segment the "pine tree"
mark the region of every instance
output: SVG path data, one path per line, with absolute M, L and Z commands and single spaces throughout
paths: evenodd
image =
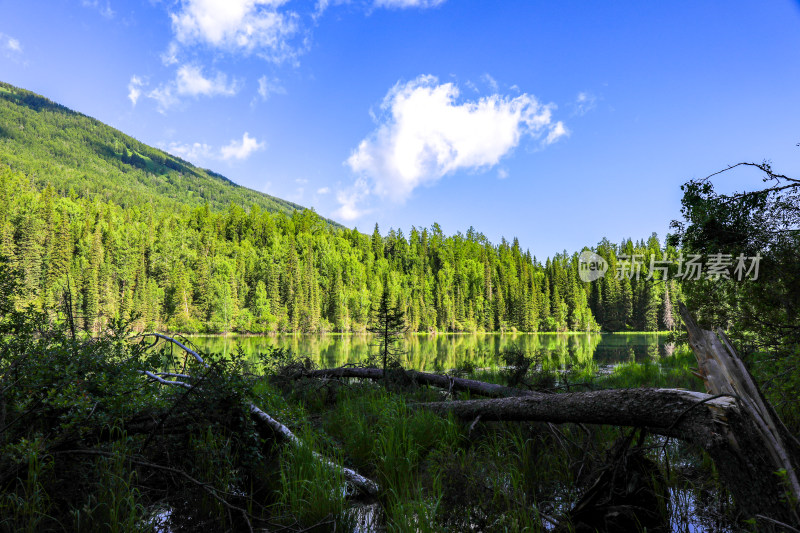
M 376 335 L 379 352 L 379 356 L 382 360 L 384 381 L 386 380 L 388 364 L 398 364 L 397 358 L 402 352 L 395 346 L 401 339 L 407 328 L 405 321 L 404 313 L 391 304 L 388 287 L 388 283 L 384 283 L 384 287 L 377 308 L 374 312 L 368 331 Z
M 371 243 L 373 253 L 376 261 L 380 259 L 384 258 L 384 245 L 383 240 L 380 234 L 378 225 L 376 222 L 372 236 Z

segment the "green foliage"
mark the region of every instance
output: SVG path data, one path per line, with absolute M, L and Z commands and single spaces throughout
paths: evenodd
M 340 527 L 346 531 L 352 528 L 353 517 L 350 511 L 344 487 L 344 478 L 341 471 L 333 470 L 314 456 L 312 435 L 308 434 L 301 437 L 305 445 L 301 447 L 287 446 L 281 455 L 280 484 L 277 490 L 280 514 L 289 516 L 315 531 L 330 531 Z M 337 463 L 342 458 L 334 456 Z
M 51 187 L 40 188 L 25 175 L 0 165 L 0 266 L 15 275 L 1 276 L 0 289 L 14 308 L 54 309 L 69 294 L 72 313 L 82 327 L 97 335 L 114 319 L 131 320 L 134 328 L 195 332 L 286 332 L 365 331 L 384 296 L 386 306 L 403 315 L 409 331 L 595 331 L 599 329 L 664 329 L 664 285 L 640 279 L 618 281 L 613 273 L 591 284 L 578 278 L 577 255 L 559 255 L 543 264 L 504 240 L 497 247 L 476 231 L 445 237 L 435 224 L 430 230 L 412 228 L 409 238 L 393 230 L 381 239 L 327 224 L 313 212 L 271 213 L 251 204 L 249 212 L 235 204 L 220 213 L 205 205 L 172 204 L 170 208 L 126 206 L 94 197 L 61 196 Z M 616 269 L 616 250 L 627 249 L 644 254 L 662 254 L 656 242 L 614 246 L 604 240 L 598 248 Z M 679 287 L 670 285 L 671 301 L 677 300 Z M 380 242 L 385 252 L 375 253 Z
M 254 369 L 238 352 L 224 359 L 205 354 L 208 367 L 175 356 L 169 348 L 154 348 L 150 338 L 131 337 L 124 324 L 114 322 L 112 330 L 93 338 L 77 327 L 74 336 L 68 320 L 51 321 L 45 312 L 6 313 L 0 328 L 0 531 L 152 531 L 158 521 L 173 531 L 204 529 L 216 531 L 240 530 L 263 523 L 277 512 L 272 481 L 278 478 L 277 448 L 270 439 L 263 440 L 250 417 L 248 403 L 257 396 L 247 377 Z M 145 379 L 140 369 L 182 370 L 202 381 L 202 385 L 191 389 L 163 386 Z
M 707 256 L 711 254 L 729 254 L 735 264 L 740 254 L 749 257 L 761 256 L 757 279 L 726 278 L 683 282 L 686 304 L 704 326 L 721 327 L 726 331 L 778 413 L 795 433 L 800 429 L 800 286 L 800 185 L 796 179 L 775 173 L 767 162 L 761 164 L 741 163 L 732 167 L 753 168 L 760 172 L 766 185 L 752 190 L 727 194 L 717 192 L 709 178 L 689 181 L 683 186 L 682 211 L 684 221 L 673 221 L 673 227 L 677 230 L 671 242 L 682 245 L 686 252 Z
M 376 343 L 379 350 L 378 355 L 381 361 L 385 380 L 388 376 L 387 370 L 400 364 L 399 357 L 401 353 L 396 345 L 401 339 L 407 329 L 403 312 L 389 303 L 389 292 L 388 283 L 385 283 L 381 297 L 373 314 L 373 318 L 367 330 L 376 335 Z

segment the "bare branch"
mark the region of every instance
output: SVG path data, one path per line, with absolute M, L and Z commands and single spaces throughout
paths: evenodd
M 370 496 L 377 496 L 380 489 L 376 483 L 348 468 L 342 466 L 314 451 L 314 455 L 319 461 L 333 469 L 341 472 L 346 481 L 353 485 L 358 491 Z M 266 413 L 254 404 L 249 402 L 248 406 L 253 418 L 265 424 L 284 439 L 299 447 L 306 445 L 287 427 Z M 156 333 L 149 334 L 172 342 L 192 355 L 207 368 L 209 367 L 198 354 L 173 338 Z M 191 388 L 195 386 L 183 382 L 166 380 L 148 371 L 142 372 L 163 385 L 179 386 Z

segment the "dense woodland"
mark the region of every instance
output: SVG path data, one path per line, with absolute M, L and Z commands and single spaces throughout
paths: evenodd
M 15 306 L 57 309 L 67 294 L 87 330 L 99 332 L 111 318 L 135 319 L 138 328 L 194 332 L 292 332 L 365 331 L 373 307 L 386 287 L 394 304 L 406 313 L 409 331 L 578 331 L 661 330 L 673 327 L 672 306 L 678 288 L 655 275 L 653 279 L 616 277 L 617 254 L 642 254 L 646 266 L 651 255 L 675 257 L 675 249 L 662 247 L 654 234 L 646 241 L 600 242 L 595 250 L 610 262 L 609 275 L 594 283 L 583 283 L 578 276 L 577 254 L 560 254 L 543 262 L 522 249 L 516 239 L 495 245 L 474 229 L 446 237 L 438 226 L 380 233 L 377 226 L 371 235 L 341 227 L 301 207 L 240 187 L 217 175 L 196 168 L 164 152 L 146 146 L 105 125 L 27 91 L 0 84 L 0 253 L 23 274 L 24 284 Z
M 655 235 L 646 242 L 600 243 L 596 250 L 610 261 L 609 274 L 595 283 L 579 281 L 577 255 L 560 254 L 541 263 L 515 241 L 494 245 L 474 230 L 446 237 L 435 223 L 431 229 L 412 228 L 407 238 L 401 231 L 367 234 L 330 225 L 310 210 L 271 213 L 253 205 L 248 211 L 234 203 L 225 211 L 182 205 L 178 209 L 125 208 L 96 196 L 59 195 L 52 186 L 40 189 L 23 174 L 5 168 L 0 171 L 0 222 L 2 229 L 1 253 L 23 273 L 24 286 L 16 302 L 17 307 L 58 308 L 69 291 L 75 316 L 82 317 L 88 330 L 97 332 L 112 318 L 138 318 L 139 328 L 190 331 L 290 332 L 363 331 L 386 284 L 394 304 L 405 312 L 410 331 L 537 331 L 656 330 L 671 327 L 671 301 L 675 300 L 674 286 L 667 297 L 663 280 L 615 276 L 618 252 L 661 258 L 664 253 Z

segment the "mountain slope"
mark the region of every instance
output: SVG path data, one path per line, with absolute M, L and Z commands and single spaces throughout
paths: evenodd
M 223 209 L 234 203 L 246 208 L 256 205 L 266 211 L 290 213 L 303 207 L 293 203 L 237 185 L 223 176 L 209 170 L 201 169 L 164 151 L 148 146 L 125 134 L 92 118 L 71 110 L 32 92 L 0 82 L 0 165 L 4 164 L 33 178 L 38 186 L 52 185 L 60 195 L 99 196 L 123 206 L 154 204 L 164 207 L 178 202 L 189 205 L 202 205 L 207 202 L 213 210 Z

